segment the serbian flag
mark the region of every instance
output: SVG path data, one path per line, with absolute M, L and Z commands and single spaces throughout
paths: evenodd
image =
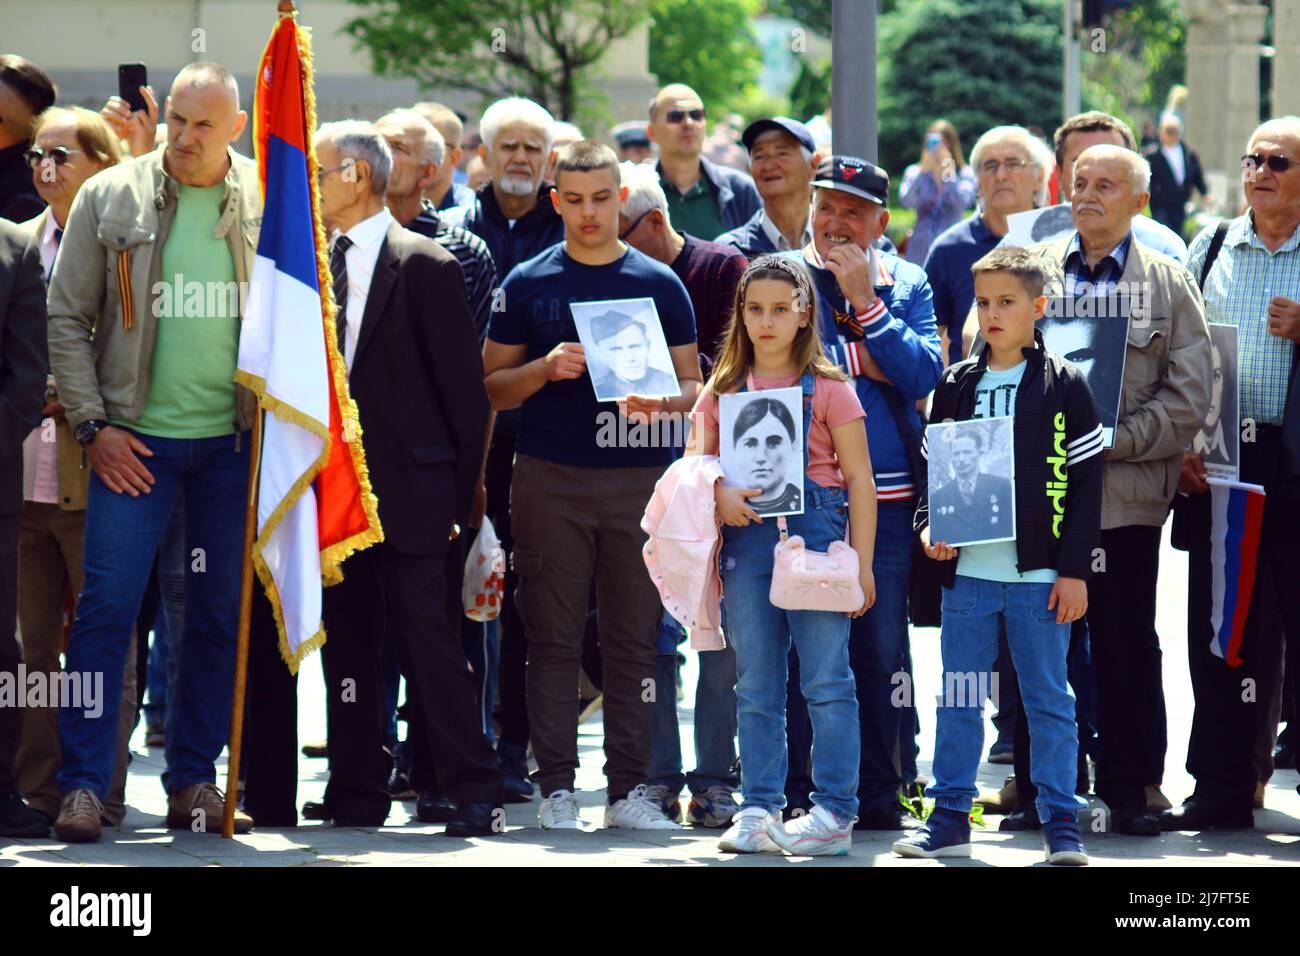
M 1211 487 L 1212 640 L 1211 651 L 1234 668 L 1243 664 L 1239 652 L 1253 591 L 1265 499 L 1264 487 L 1211 477 L 1207 480 Z
M 260 61 L 254 104 L 254 141 L 264 199 L 263 220 L 241 333 L 236 380 L 256 393 L 266 414 L 261 453 L 258 492 L 258 533 L 251 558 L 275 612 L 281 655 L 294 673 L 305 655 L 323 643 L 322 586 L 342 580 L 341 563 L 347 555 L 383 539 L 369 482 L 356 408 L 348 393 L 345 368 L 337 347 L 324 231 L 320 223 L 317 168 L 310 131 L 315 128 L 309 36 L 290 15 L 280 18 Z

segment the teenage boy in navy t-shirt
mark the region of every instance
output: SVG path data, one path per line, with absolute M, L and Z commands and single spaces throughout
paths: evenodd
M 686 289 L 670 269 L 618 240 L 618 216 L 623 195 L 616 153 L 602 144 L 583 140 L 560 151 L 551 199 L 565 223 L 565 241 L 512 269 L 502 286 L 503 309 L 491 315 L 484 352 L 486 383 L 495 410 L 523 407 L 510 500 L 514 542 L 511 563 L 520 580 L 515 599 L 528 631 L 527 700 L 538 782 L 544 799 L 538 815 L 543 828 L 583 829 L 573 788 L 577 765 L 577 682 L 590 594 L 594 581 L 602 657 L 608 807 L 604 825 L 645 829 L 677 829 L 643 790 L 649 755 L 651 705 L 643 695 L 653 684 L 660 600 L 643 563 L 640 521 L 655 484 L 673 458 L 670 442 L 647 448 L 639 439 L 659 435 L 664 429 L 619 427 L 619 414 L 640 421 L 667 413 L 689 414 L 702 385 L 692 307 Z M 653 297 L 682 393 L 676 398 L 630 395 L 618 403 L 597 401 L 570 307 L 571 302 Z

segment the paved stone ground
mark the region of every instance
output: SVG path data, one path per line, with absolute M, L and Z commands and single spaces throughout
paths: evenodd
M 309 822 L 295 830 L 260 829 L 226 842 L 213 834 L 168 831 L 164 828 L 165 800 L 159 780 L 163 754 L 145 748 L 139 731 L 128 789 L 130 811 L 123 831 L 108 830 L 99 844 L 69 846 L 54 840 L 19 840 L 0 848 L 0 866 L 291 866 L 328 867 L 375 864 L 390 866 L 613 866 L 677 864 L 719 866 L 877 866 L 938 867 L 938 862 L 901 860 L 889 852 L 895 834 L 857 833 L 849 857 L 817 861 L 784 857 L 723 855 L 716 850 L 717 831 L 635 832 L 600 829 L 603 811 L 602 728 L 598 717 L 580 728 L 582 818 L 597 829 L 586 833 L 543 831 L 537 827 L 536 804 L 509 806 L 505 835 L 468 841 L 441 838 L 441 827 L 413 821 L 413 803 L 395 804 L 388 826 L 376 829 L 340 829 Z M 1300 865 L 1300 775 L 1280 770 L 1269 784 L 1265 810 L 1256 812 L 1255 831 L 1168 834 L 1153 840 L 1084 832 L 1094 867 Z M 1159 630 L 1163 638 L 1165 686 L 1170 736 L 1164 791 L 1176 804 L 1191 790 L 1191 780 L 1183 768 L 1192 703 L 1186 660 L 1184 617 L 1186 569 L 1185 556 L 1166 547 L 1161 556 Z M 927 774 L 933 749 L 934 701 L 941 680 L 937 630 L 918 629 L 913 632 L 913 655 L 922 725 L 920 769 Z M 976 832 L 974 859 L 947 864 L 962 866 L 1023 866 L 1043 863 L 1039 834 L 996 833 L 997 816 L 987 832 Z M 318 657 L 306 664 L 300 684 L 300 740 L 324 737 L 323 694 Z M 325 760 L 300 760 L 299 800 L 321 799 L 325 782 Z M 684 755 L 689 769 L 693 755 L 691 724 L 695 660 L 688 654 L 687 699 L 680 705 Z M 1008 768 L 982 764 L 980 786 L 997 788 Z

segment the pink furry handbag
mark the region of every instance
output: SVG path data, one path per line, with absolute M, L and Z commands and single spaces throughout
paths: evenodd
M 851 613 L 859 609 L 865 601 L 859 578 L 860 565 L 857 553 L 846 540 L 833 542 L 826 553 L 807 550 L 802 536 L 789 536 L 785 516 L 778 519 L 781 539 L 774 549 L 774 564 L 769 598 L 773 605 L 784 609 Z

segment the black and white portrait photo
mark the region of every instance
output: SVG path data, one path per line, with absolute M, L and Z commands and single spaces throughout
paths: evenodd
M 570 303 L 579 338 L 584 348 L 588 370 L 598 401 L 612 401 L 633 394 L 649 397 L 675 397 L 680 395 L 680 387 L 653 299 L 647 298 L 577 302 Z
M 1240 426 L 1237 362 L 1238 356 L 1238 328 L 1233 325 L 1209 323 L 1213 369 L 1210 390 L 1210 403 L 1201 430 L 1193 439 L 1192 450 L 1201 455 L 1208 475 L 1234 480 L 1238 479 Z
M 730 486 L 759 489 L 759 495 L 748 499 L 748 504 L 761 516 L 803 514 L 802 492 L 805 469 L 802 403 L 802 390 L 798 387 L 723 395 L 720 400 L 719 415 L 720 457 L 726 484 Z
M 926 452 L 929 463 L 929 517 L 931 542 L 959 546 L 1015 539 L 1015 529 L 1013 417 L 929 424 L 926 430 Z
M 1047 348 L 1078 367 L 1086 379 L 1093 394 L 1107 449 L 1114 444 L 1114 431 L 1120 411 L 1124 369 L 1127 347 L 1129 323 L 1127 309 L 1122 307 L 1112 310 L 1119 314 L 1106 314 L 1106 304 L 1114 304 L 1116 300 L 1098 297 L 1090 301 L 1097 306 L 1090 315 L 1071 315 L 1070 311 L 1078 305 L 1072 302 L 1065 308 L 1060 308 L 1061 298 L 1049 299 L 1047 314 L 1038 322 Z

